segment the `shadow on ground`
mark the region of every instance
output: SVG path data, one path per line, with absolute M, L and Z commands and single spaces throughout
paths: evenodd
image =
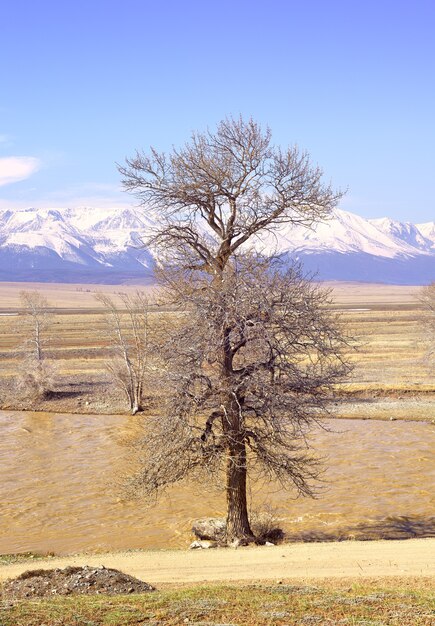
M 87 394 L 96 394 L 104 391 L 108 384 L 100 381 L 87 381 L 89 382 L 71 383 L 67 383 L 59 386 L 54 390 L 50 390 L 50 399 L 64 399 L 81 397 Z
M 330 531 L 323 531 L 311 530 L 294 533 L 290 532 L 285 535 L 287 541 L 316 542 L 352 540 L 401 539 L 435 537 L 435 517 L 427 517 L 427 518 L 407 516 L 392 516 L 376 522 L 369 522 Z

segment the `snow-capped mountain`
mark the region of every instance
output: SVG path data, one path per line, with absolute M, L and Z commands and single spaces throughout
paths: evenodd
M 265 252 L 275 251 L 302 262 L 305 269 L 316 274 L 323 280 L 334 280 L 380 282 L 395 284 L 427 284 L 435 279 L 435 221 L 420 226 L 391 220 L 387 218 L 368 220 L 354 214 L 341 210 L 335 210 L 330 219 L 316 225 L 312 229 L 288 227 L 281 228 L 278 232 L 268 236 L 263 242 Z
M 116 209 L 99 209 L 83 207 L 75 209 L 33 209 L 0 211 L 0 280 L 19 281 L 92 282 L 96 283 L 151 282 L 156 259 L 143 243 L 153 226 L 153 221 L 132 208 Z M 388 218 L 368 220 L 346 211 L 336 210 L 328 221 L 316 225 L 311 229 L 287 226 L 259 238 L 255 245 L 265 254 L 278 253 L 286 260 L 299 259 L 308 271 L 316 272 L 321 279 L 381 282 L 401 284 L 424 284 L 435 279 L 435 221 L 417 225 L 395 221 Z
M 329 220 L 317 224 L 311 229 L 297 227 L 285 226 L 277 233 L 267 238 L 267 247 L 272 246 L 274 237 L 278 250 L 283 252 L 292 251 L 305 254 L 313 254 L 335 252 L 345 254 L 361 253 L 384 258 L 394 258 L 400 256 L 413 256 L 420 253 L 430 253 L 431 242 L 420 233 L 414 224 L 395 222 L 386 218 L 378 220 L 368 220 L 351 213 L 337 209 Z
M 143 245 L 141 237 L 149 230 L 150 224 L 145 218 L 141 219 L 130 209 L 93 209 L 85 207 L 78 209 L 32 209 L 0 212 L 0 280 L 113 283 L 119 283 L 135 278 L 148 283 L 152 278 L 154 262 L 152 255 Z

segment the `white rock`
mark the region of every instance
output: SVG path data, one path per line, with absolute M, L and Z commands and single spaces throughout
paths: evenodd
M 192 542 L 189 547 L 191 549 L 207 549 L 216 548 L 216 543 L 212 541 L 204 540 L 197 540 L 193 542 Z

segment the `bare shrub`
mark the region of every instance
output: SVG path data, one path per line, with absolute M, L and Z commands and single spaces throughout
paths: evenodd
M 266 508 L 259 510 L 250 510 L 250 524 L 258 542 L 262 543 L 266 541 L 276 543 L 281 541 L 284 539 L 285 535 L 280 523 L 281 521 L 278 517 L 275 511 L 270 508 Z
M 47 358 L 47 348 L 50 342 L 50 331 L 54 318 L 50 305 L 46 298 L 39 291 L 20 291 L 20 298 L 24 313 L 18 317 L 18 332 L 25 337 L 20 351 L 22 356 L 19 367 L 18 388 L 34 398 L 48 398 L 53 390 L 56 378 L 56 368 L 52 360 Z
M 49 399 L 51 396 L 56 383 L 57 375 L 57 369 L 54 364 L 45 360 L 37 361 L 32 357 L 28 357 L 23 360 L 18 369 L 18 388 L 33 399 Z
M 149 319 L 149 303 L 144 293 L 139 291 L 133 296 L 123 293 L 116 294 L 122 303 L 119 304 L 107 294 L 100 293 L 96 295 L 96 299 L 103 305 L 105 322 L 104 335 L 108 343 L 110 355 L 105 364 L 112 381 L 125 395 L 132 414 L 134 414 L 143 409 L 144 395 L 144 385 L 147 379 L 153 375 L 152 359 L 154 350 L 154 344 Z

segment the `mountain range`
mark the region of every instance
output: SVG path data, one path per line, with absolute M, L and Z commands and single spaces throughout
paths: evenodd
M 0 211 L 0 281 L 66 282 L 73 283 L 145 283 L 153 281 L 153 269 L 158 259 L 143 243 L 154 223 L 138 209 L 129 208 L 103 209 L 83 207 L 74 209 L 42 209 L 6 210 Z M 361 281 L 396 284 L 426 284 L 435 279 L 435 222 L 420 224 L 404 223 L 387 218 L 368 219 L 337 209 L 328 221 L 317 224 L 311 229 L 286 225 L 277 231 L 260 237 L 255 244 L 264 254 L 278 253 L 287 261 L 298 259 L 308 271 L 317 273 L 321 280 Z

